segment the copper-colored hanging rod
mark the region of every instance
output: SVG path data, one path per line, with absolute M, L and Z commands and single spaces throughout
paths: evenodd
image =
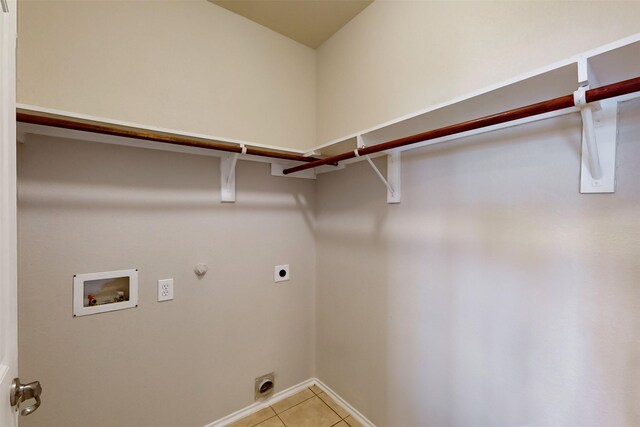
M 520 119 L 568 108 L 575 106 L 573 93 L 565 96 L 514 109 L 421 133 L 397 139 L 376 145 L 358 149 L 358 156 L 364 156 L 409 145 L 425 141 L 487 127 Z M 640 91 L 640 77 L 631 79 L 592 89 L 586 91 L 586 101 L 589 103 Z M 320 166 L 335 163 L 356 157 L 354 150 L 283 170 L 285 175 Z
M 40 113 L 21 109 L 17 109 L 16 118 L 18 122 L 54 127 L 121 137 L 125 137 L 184 146 L 194 147 L 236 153 L 242 153 L 242 147 L 238 145 L 211 140 L 162 132 L 157 132 L 133 127 L 116 125 L 102 122 L 92 121 L 45 113 Z M 284 151 L 248 146 L 246 146 L 246 154 L 264 157 L 305 162 L 310 162 L 318 159 Z

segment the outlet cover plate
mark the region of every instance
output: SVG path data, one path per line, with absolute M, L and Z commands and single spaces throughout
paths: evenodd
M 168 279 L 164 279 L 158 280 L 158 302 L 164 301 L 173 300 L 174 296 L 174 292 L 173 288 L 174 282 L 173 278 Z
M 279 265 L 275 266 L 275 282 L 277 282 L 288 281 L 290 277 L 290 269 L 288 264 L 284 265 Z

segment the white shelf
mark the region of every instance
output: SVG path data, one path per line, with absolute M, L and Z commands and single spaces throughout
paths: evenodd
M 318 146 L 314 150 L 319 151 L 324 156 L 334 155 L 355 149 L 358 138 L 362 139 L 366 146 L 372 146 L 392 140 L 449 125 L 573 93 L 579 86 L 582 76 L 586 76 L 587 71 L 583 71 L 583 66 L 588 68 L 590 86 L 593 88 L 640 76 L 640 33 L 622 40 L 600 47 L 548 66 L 446 102 L 426 108 L 368 129 L 360 131 Z M 576 107 L 498 126 L 409 146 L 396 151 L 404 151 L 469 135 L 543 119 L 554 116 L 577 112 Z M 362 160 L 356 158 L 345 161 L 346 164 Z

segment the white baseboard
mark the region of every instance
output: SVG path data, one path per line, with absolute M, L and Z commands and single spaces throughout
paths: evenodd
M 309 379 L 275 394 L 267 400 L 256 402 L 242 409 L 208 424 L 203 427 L 223 427 L 260 410 L 272 405 L 277 402 L 295 394 L 314 384 L 314 379 Z
M 203 427 L 221 427 L 226 426 L 238 420 L 274 404 L 279 401 L 284 399 L 297 393 L 312 385 L 316 385 L 347 411 L 350 415 L 365 427 L 377 427 L 352 406 L 321 381 L 315 378 L 311 378 L 307 380 L 275 394 L 267 400 L 254 403 L 242 409 L 208 424 Z
M 365 427 L 377 427 L 362 414 L 358 411 L 350 404 L 320 380 L 316 378 L 308 380 L 313 382 L 328 395 L 337 403 L 341 406 L 350 414 L 352 418 L 356 419 L 361 424 Z

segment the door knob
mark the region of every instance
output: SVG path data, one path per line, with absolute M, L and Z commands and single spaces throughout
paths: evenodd
M 15 378 L 13 381 L 11 386 L 10 401 L 12 407 L 17 405 L 30 399 L 35 399 L 35 404 L 32 405 L 25 408 L 21 411 L 21 415 L 25 416 L 34 412 L 41 404 L 41 400 L 40 396 L 42 392 L 42 388 L 38 380 L 27 384 L 21 384 L 19 378 Z

